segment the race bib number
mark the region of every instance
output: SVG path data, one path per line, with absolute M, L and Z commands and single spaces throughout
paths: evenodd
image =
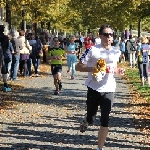
M 113 74 L 114 74 L 114 67 L 108 66 L 106 68 L 106 73 Z

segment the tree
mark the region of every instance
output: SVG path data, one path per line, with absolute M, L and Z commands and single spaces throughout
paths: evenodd
M 24 8 L 26 12 L 24 19 L 31 24 L 37 22 L 50 22 L 51 28 L 55 28 L 68 31 L 68 32 L 73 31 L 82 31 L 88 29 L 88 28 L 93 29 L 97 29 L 101 24 L 108 23 L 112 24 L 116 29 L 121 30 L 127 28 L 131 25 L 137 30 L 138 24 L 138 20 L 142 18 L 145 24 L 143 28 L 147 29 L 149 24 L 147 20 L 150 18 L 150 11 L 149 13 L 150 5 L 150 0 L 119 0 L 108 0 L 110 1 L 102 0 L 16 0 L 7 0 L 11 7 L 12 15 L 12 24 L 16 24 L 16 20 L 21 23 L 22 18 L 21 13 Z

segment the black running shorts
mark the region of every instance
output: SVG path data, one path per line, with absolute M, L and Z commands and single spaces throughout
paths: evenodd
M 62 70 L 62 65 L 60 64 L 51 64 L 51 69 L 52 75 L 54 75 L 58 73 L 59 71 L 61 74 Z

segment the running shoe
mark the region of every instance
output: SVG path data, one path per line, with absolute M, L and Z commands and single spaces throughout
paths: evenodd
M 80 132 L 82 132 L 82 133 L 86 131 L 88 126 L 88 122 L 85 120 L 84 119 L 80 125 Z
M 67 70 L 67 73 L 70 74 L 72 72 L 69 70 Z
M 92 125 L 93 125 L 93 123 L 96 119 L 96 113 L 92 118 L 92 123 L 89 123 L 86 121 L 87 115 L 86 113 L 85 115 L 82 122 L 81 121 L 80 128 L 80 132 L 82 132 L 82 133 L 86 131 L 88 126 L 89 124 L 89 126 Z
M 96 113 L 93 117 L 92 115 L 92 123 L 87 124 L 90 126 L 94 125 L 93 124 L 93 123 L 96 119 Z M 83 119 L 84 120 L 86 120 L 87 116 L 87 113 L 86 113 Z
M 9 92 L 13 90 L 9 87 L 4 87 L 3 90 L 5 92 Z
M 59 91 L 57 89 L 54 93 L 54 95 L 58 95 L 59 93 Z
M 34 75 L 37 77 L 40 77 L 40 75 L 38 74 Z
M 71 76 L 72 81 L 74 78 L 74 76 Z

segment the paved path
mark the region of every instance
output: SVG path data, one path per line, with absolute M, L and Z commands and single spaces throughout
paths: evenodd
M 84 85 L 84 81 L 87 77 L 85 73 L 76 72 L 76 76 L 75 80 L 68 80 L 69 76 L 66 72 L 66 67 L 64 67 L 63 80 L 63 89 L 58 97 L 52 94 L 54 89 L 52 76 L 39 77 L 21 81 L 25 86 L 24 90 L 12 93 L 12 99 L 17 99 L 18 105 L 13 109 L 9 109 L 4 113 L 0 114 L 0 150 L 30 150 L 28 149 L 37 150 L 95 150 L 97 147 L 97 133 L 99 126 L 99 112 L 94 125 L 89 127 L 87 132 L 83 133 L 79 133 L 79 126 L 81 119 L 85 113 L 86 88 Z M 148 136 L 143 135 L 140 131 L 136 130 L 132 121 L 132 113 L 128 112 L 128 109 L 133 109 L 130 105 L 130 97 L 127 85 L 123 80 L 117 78 L 117 91 L 115 97 L 115 102 L 112 111 L 110 119 L 110 128 L 106 144 L 105 145 L 104 150 L 150 150 L 150 146 L 141 144 L 141 141 L 144 140 L 148 142 Z

